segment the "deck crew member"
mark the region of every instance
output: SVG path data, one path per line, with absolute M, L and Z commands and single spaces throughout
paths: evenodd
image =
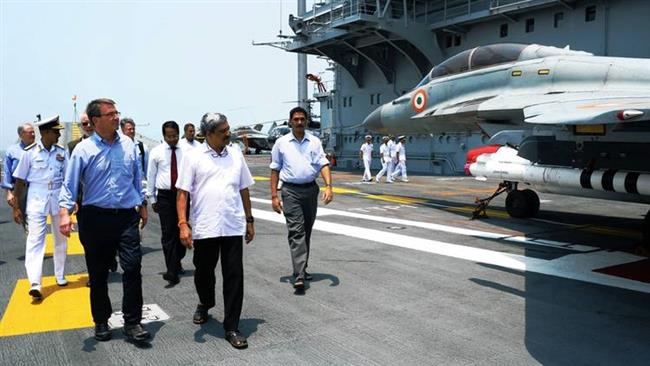
M 361 145 L 359 153 L 359 157 L 362 161 L 364 166 L 364 173 L 362 179 L 363 182 L 368 182 L 372 181 L 372 175 L 370 169 L 371 164 L 373 147 L 372 140 L 372 135 L 365 135 L 365 142 Z
M 168 282 L 168 287 L 172 287 L 180 282 L 179 277 L 182 269 L 181 262 L 186 253 L 186 248 L 182 244 L 179 237 L 178 218 L 176 208 L 176 198 L 177 194 L 176 185 L 180 163 L 184 153 L 189 152 L 178 147 L 179 135 L 179 125 L 174 121 L 167 121 L 162 126 L 164 142 L 151 150 L 148 165 L 148 195 L 153 211 L 159 214 L 161 230 L 161 240 L 166 266 L 166 271 L 162 278 Z
M 184 126 L 184 136 L 180 140 L 178 144 L 179 147 L 185 150 L 193 149 L 200 146 L 200 142 L 195 139 L 195 128 L 194 124 L 190 123 L 186 123 Z
M 392 182 L 393 180 L 392 176 L 395 170 L 398 162 L 396 153 L 397 145 L 394 140 L 396 140 L 395 139 L 394 135 L 389 135 L 389 140 L 387 144 L 389 152 L 390 158 L 388 164 L 387 175 L 387 179 L 389 176 Z
M 123 288 L 122 310 L 125 324 L 124 332 L 129 339 L 139 341 L 148 340 L 149 334 L 141 325 L 143 299 L 142 294 L 141 262 L 142 254 L 138 224 L 145 225 L 148 217 L 145 198 L 141 187 L 142 177 L 136 146 L 132 140 L 117 133 L 120 113 L 116 109 L 114 100 L 106 98 L 92 100 L 85 110 L 95 129 L 95 133 L 77 145 L 70 158 L 59 200 L 61 222 L 59 228 L 62 234 L 69 236 L 71 228 L 70 213 L 73 208 L 80 183 L 83 188 L 83 202 L 77 214 L 80 240 L 84 248 L 90 283 L 90 297 L 91 311 L 95 325 L 95 338 L 100 341 L 108 341 L 112 336 L 107 323 L 112 311 L 107 282 L 109 266 L 117 251 L 123 272 L 122 278 Z
M 387 174 L 388 170 L 388 165 L 391 158 L 390 155 L 390 149 L 387 144 L 389 140 L 389 136 L 384 136 L 382 139 L 382 143 L 379 149 L 382 168 L 376 175 L 376 182 L 379 183 L 382 176 L 386 174 L 386 183 L 392 183 L 392 180 L 390 174 Z
M 59 122 L 59 115 L 42 121 L 37 124 L 41 135 L 41 140 L 26 147 L 13 175 L 16 180 L 14 189 L 17 197 L 21 197 L 23 189 L 27 189 L 27 198 L 25 212 L 21 212 L 21 207 L 17 204 L 13 205 L 14 219 L 19 224 L 24 223 L 24 213 L 26 216 L 28 232 L 26 241 L 25 264 L 28 278 L 31 285 L 29 293 L 35 300 L 42 299 L 41 284 L 42 271 L 48 215 L 52 215 L 52 232 L 54 239 L 54 270 L 57 285 L 62 286 L 68 285 L 64 273 L 65 262 L 67 253 L 67 240 L 57 229 L 59 224 L 58 209 L 58 199 L 67 163 L 65 149 L 57 144 L 60 134 L 60 130 L 64 128 Z
M 402 135 L 398 137 L 399 142 L 396 146 L 396 159 L 398 163 L 391 177 L 394 181 L 398 175 L 401 175 L 401 180 L 404 182 L 409 182 L 407 175 L 406 164 L 406 148 L 405 146 L 406 142 L 406 137 Z
M 4 171 L 3 173 L 2 188 L 6 190 L 6 201 L 12 208 L 15 202 L 15 197 L 13 192 L 14 186 L 14 181 L 13 174 L 20 159 L 24 152 L 24 148 L 34 143 L 35 137 L 34 128 L 31 123 L 24 123 L 23 125 L 19 126 L 17 130 L 20 140 L 19 142 L 8 147 L 5 153 L 5 158 L 3 166 Z
M 320 172 L 325 184 L 325 188 L 322 199 L 325 204 L 331 203 L 333 197 L 332 188 L 332 181 L 329 163 L 325 156 L 320 139 L 305 131 L 308 120 L 307 111 L 300 107 L 295 107 L 289 113 L 290 118 L 291 132 L 277 139 L 273 147 L 270 166 L 271 172 L 270 180 L 271 184 L 272 208 L 278 213 L 284 212 L 288 230 L 288 238 L 293 268 L 294 288 L 298 290 L 304 290 L 305 286 L 304 280 L 311 280 L 311 276 L 307 271 L 310 248 L 310 239 L 313 225 L 316 218 L 319 187 L 315 181 Z M 282 201 L 278 195 L 278 186 L 281 181 Z
M 193 262 L 195 266 L 194 279 L 199 302 L 192 320 L 196 324 L 202 324 L 208 321 L 208 310 L 215 306 L 215 269 L 220 255 L 223 278 L 224 318 L 223 324 L 226 339 L 234 348 L 247 348 L 247 341 L 238 328 L 242 307 L 244 290 L 243 255 L 243 235 L 248 244 L 254 239 L 254 224 L 248 187 L 255 183 L 239 148 L 229 146 L 230 127 L 225 115 L 218 113 L 206 113 L 201 120 L 201 130 L 206 137 L 205 144 L 186 153 L 181 163 L 180 173 L 176 185 L 178 189 L 177 204 L 178 223 L 182 243 L 189 248 L 194 248 Z M 186 214 L 186 209 L 188 194 L 192 197 L 190 211 L 191 229 Z

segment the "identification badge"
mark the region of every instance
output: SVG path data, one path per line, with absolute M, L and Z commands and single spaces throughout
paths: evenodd
M 65 159 L 63 155 L 59 154 L 56 155 L 56 160 L 60 161 L 64 161 L 64 159 Z

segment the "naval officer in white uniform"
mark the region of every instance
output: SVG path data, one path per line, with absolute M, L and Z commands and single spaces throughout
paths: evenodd
M 31 285 L 29 293 L 36 301 L 42 299 L 41 285 L 42 269 L 45 248 L 46 222 L 48 214 L 52 216 L 52 227 L 51 231 L 54 238 L 54 269 L 57 285 L 62 286 L 68 285 L 64 275 L 64 269 L 67 252 L 67 240 L 59 231 L 58 199 L 67 164 L 65 149 L 57 144 L 60 134 L 60 130 L 64 128 L 59 122 L 59 115 L 37 123 L 41 136 L 41 140 L 26 147 L 13 175 L 16 180 L 14 189 L 19 195 L 23 189 L 27 189 L 27 197 L 25 213 L 19 205 L 14 205 L 14 221 L 23 225 L 26 214 L 27 234 L 25 260 L 27 275 Z

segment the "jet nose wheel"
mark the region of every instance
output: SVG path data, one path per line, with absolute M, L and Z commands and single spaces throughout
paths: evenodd
M 526 218 L 534 216 L 538 213 L 540 205 L 539 197 L 535 192 L 529 189 L 523 190 L 514 190 L 509 192 L 506 198 L 506 210 L 511 217 L 520 218 Z

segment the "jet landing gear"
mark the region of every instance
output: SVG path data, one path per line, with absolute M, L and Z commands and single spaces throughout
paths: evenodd
M 477 198 L 475 202 L 477 206 L 473 212 L 472 219 L 483 217 L 487 217 L 486 210 L 491 200 L 504 192 L 507 192 L 506 203 L 506 210 L 511 217 L 520 218 L 526 218 L 534 216 L 538 213 L 540 206 L 539 196 L 532 189 L 517 190 L 517 182 L 513 182 L 505 181 L 500 183 L 494 194 L 489 197 L 482 199 Z

